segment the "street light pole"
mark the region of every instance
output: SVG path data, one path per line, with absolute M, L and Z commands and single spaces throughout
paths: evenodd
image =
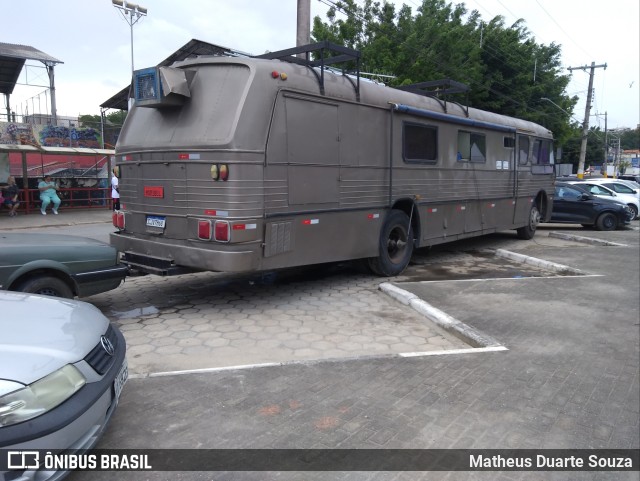
M 561 107 L 556 103 L 550 99 L 545 97 L 543 97 L 540 99 L 548 102 L 552 104 L 560 110 L 567 114 L 567 115 L 571 117 L 571 113 L 570 113 Z
M 134 60 L 133 27 L 142 17 L 147 15 L 148 10 L 145 7 L 122 0 L 112 0 L 112 5 L 119 10 L 122 16 L 129 25 L 130 26 L 131 58 L 131 71 L 133 77 L 134 67 Z

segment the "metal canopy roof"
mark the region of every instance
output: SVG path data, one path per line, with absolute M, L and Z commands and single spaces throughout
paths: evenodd
M 15 86 L 26 60 L 35 60 L 40 61 L 49 66 L 63 62 L 31 46 L 19 45 L 4 43 L 0 43 L 0 93 L 7 95 L 13 93 Z
M 198 56 L 214 55 L 221 56 L 250 56 L 250 54 L 238 51 L 221 46 L 194 39 L 192 39 L 167 58 L 158 64 L 158 66 L 170 66 L 175 62 Z M 99 106 L 103 108 L 123 110 L 128 110 L 128 101 L 130 86 L 127 86 L 112 97 Z

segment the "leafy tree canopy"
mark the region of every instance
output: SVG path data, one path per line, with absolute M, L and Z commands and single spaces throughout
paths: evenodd
M 406 4 L 397 11 L 394 4 L 382 1 L 366 0 L 360 5 L 354 0 L 335 0 L 326 15 L 327 23 L 319 17 L 314 18 L 312 33 L 314 41 L 328 40 L 334 43 L 358 49 L 362 52 L 361 72 L 395 75 L 388 83 L 393 86 L 447 78 L 467 84 L 471 89 L 469 100 L 470 106 L 533 121 L 553 130 L 557 142 L 562 143 L 573 134 L 572 113 L 578 99 L 567 95 L 566 90 L 570 77 L 561 70 L 561 47 L 554 43 L 547 45 L 537 43 L 521 19 L 511 25 L 506 25 L 504 17 L 498 15 L 489 21 L 484 21 L 477 10 L 467 10 L 464 3 L 454 5 L 443 0 L 424 0 L 414 13 Z
M 126 117 L 127 112 L 118 110 L 107 114 L 105 120 L 105 126 L 114 127 L 121 127 Z M 77 118 L 80 124 L 85 127 L 91 127 L 97 129 L 101 128 L 101 119 L 99 115 L 82 114 Z

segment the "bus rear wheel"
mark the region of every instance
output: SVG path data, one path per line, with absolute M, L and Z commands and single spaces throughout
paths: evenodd
M 535 234 L 536 230 L 541 218 L 540 213 L 536 204 L 533 204 L 530 211 L 528 219 L 527 225 L 517 229 L 517 234 L 518 238 L 525 240 L 529 240 L 533 238 Z
M 404 212 L 397 210 L 392 210 L 389 214 L 381 231 L 378 245 L 379 251 L 378 257 L 368 259 L 369 267 L 375 274 L 388 277 L 397 276 L 407 267 L 413 252 L 413 232 L 411 227 L 409 218 Z

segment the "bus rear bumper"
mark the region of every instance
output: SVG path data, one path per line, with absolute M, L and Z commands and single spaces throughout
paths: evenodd
M 110 234 L 110 244 L 123 253 L 122 262 L 128 265 L 133 269 L 147 273 L 162 275 L 175 275 L 198 271 L 241 272 L 246 272 L 258 270 L 260 257 L 259 244 L 238 246 L 201 243 L 194 241 L 163 238 L 161 243 L 152 239 L 136 237 L 124 233 L 116 232 Z

